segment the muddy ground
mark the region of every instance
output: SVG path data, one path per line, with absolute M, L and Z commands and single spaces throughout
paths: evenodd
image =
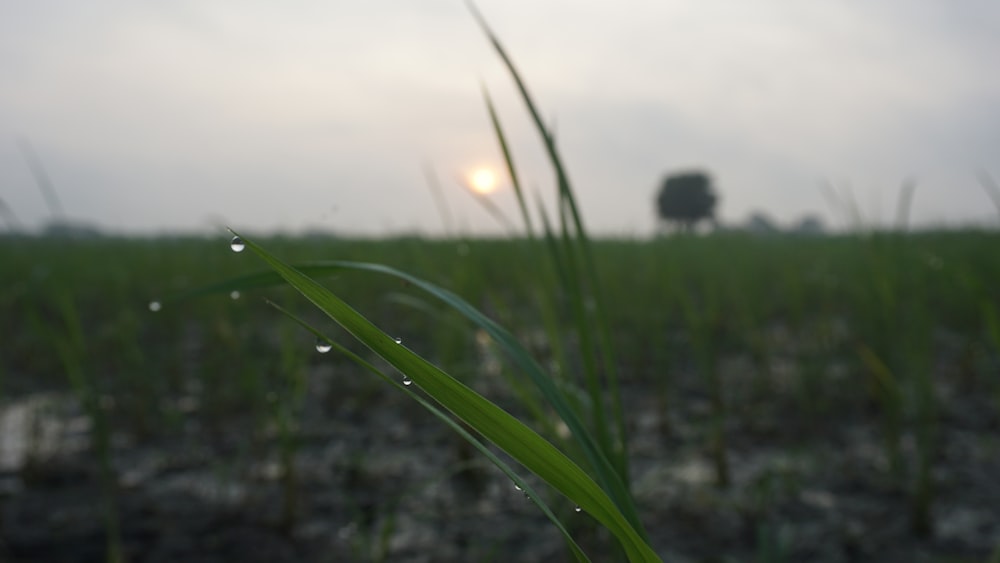
M 146 562 L 531 561 L 569 561 L 560 535 L 529 499 L 525 499 L 497 469 L 484 464 L 443 425 L 397 392 L 333 358 L 310 369 L 310 387 L 294 458 L 295 478 L 285 478 L 274 425 L 250 416 L 209 416 L 194 397 L 176 399 L 170 430 L 137 436 L 125 420 L 117 422 L 113 436 L 114 494 L 124 560 Z M 934 471 L 933 531 L 922 538 L 912 530 L 910 518 L 916 444 L 911 429 L 903 435 L 904 476 L 891 478 L 883 445 L 878 402 L 857 399 L 860 382 L 849 370 L 828 369 L 816 390 L 825 400 L 813 415 L 805 415 L 787 369 L 777 365 L 761 390 L 740 379 L 753 368 L 742 358 L 721 362 L 732 409 L 725 429 L 732 483 L 719 488 L 707 446 L 711 404 L 698 377 L 689 370 L 678 369 L 665 410 L 660 384 L 651 376 L 627 381 L 625 394 L 631 437 L 633 488 L 653 546 L 667 562 L 786 561 L 849 562 L 987 561 L 1000 545 L 1000 420 L 997 397 L 966 386 L 946 363 L 937 367 L 938 429 Z M 5 396 L 0 463 L 0 562 L 95 562 L 108 560 L 105 508 L 99 469 L 90 448 L 90 424 L 68 392 L 23 388 Z M 554 499 L 553 506 L 596 562 L 617 558 L 606 534 L 567 503 Z M 503 404 L 512 404 L 500 379 L 484 376 L 474 385 Z M 110 399 L 103 405 L 113 416 L 116 404 Z

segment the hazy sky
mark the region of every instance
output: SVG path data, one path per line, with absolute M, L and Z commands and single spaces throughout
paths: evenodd
M 346 233 L 441 232 L 444 224 L 424 175 L 427 164 L 439 175 L 455 224 L 469 232 L 496 233 L 500 228 L 462 188 L 460 179 L 477 166 L 502 166 L 479 88 L 484 84 L 494 97 L 524 178 L 551 202 L 554 178 L 503 67 L 460 0 L 265 1 L 177 0 L 166 2 L 47 0 L 0 0 L 0 198 L 28 228 L 37 228 L 51 217 L 17 143 L 19 136 L 29 138 L 54 184 L 68 216 L 123 232 L 208 229 L 222 223 L 249 230 L 324 228 Z M 597 233 L 645 236 L 654 228 L 653 196 L 664 173 L 697 167 L 711 171 L 721 196 L 719 215 L 731 223 L 760 208 L 787 223 L 808 212 L 838 220 L 818 186 L 824 178 L 850 190 L 868 219 L 891 220 L 901 181 L 911 175 L 918 181 L 912 216 L 922 224 L 995 220 L 996 212 L 973 174 L 978 166 L 1000 175 L 1000 4 L 994 0 L 858 0 L 852 1 L 480 0 L 479 6 L 514 58 L 557 136 L 588 226 Z M 518 216 L 509 188 L 490 196 L 512 217 Z

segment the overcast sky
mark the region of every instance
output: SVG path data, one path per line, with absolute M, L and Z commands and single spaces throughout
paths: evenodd
M 28 228 L 37 228 L 52 218 L 16 140 L 28 138 L 52 180 L 67 216 L 125 233 L 212 229 L 223 223 L 247 231 L 328 229 L 344 233 L 442 232 L 444 223 L 424 174 L 427 165 L 439 176 L 456 229 L 495 234 L 500 228 L 461 187 L 462 176 L 479 166 L 502 166 L 481 94 L 482 83 L 494 97 L 524 179 L 551 201 L 554 178 L 503 67 L 460 0 L 268 1 L 176 0 L 165 2 L 48 0 L 0 0 L 0 198 Z M 601 234 L 646 236 L 655 228 L 653 197 L 664 174 L 698 167 L 711 172 L 721 197 L 718 214 L 726 222 L 738 222 L 755 210 L 765 210 L 786 224 L 809 212 L 842 223 L 819 187 L 825 179 L 850 192 L 868 221 L 892 219 L 901 182 L 910 175 L 918 180 L 912 216 L 920 224 L 996 221 L 996 211 L 973 174 L 981 166 L 1000 177 L 1000 3 L 990 0 L 721 1 L 620 0 L 480 0 L 479 7 L 509 50 L 556 134 L 589 229 Z M 490 197 L 513 218 L 518 215 L 509 188 Z

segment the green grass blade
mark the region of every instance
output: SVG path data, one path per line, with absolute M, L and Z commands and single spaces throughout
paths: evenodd
M 567 401 L 563 393 L 544 370 L 508 331 L 484 315 L 457 295 L 419 278 L 383 265 L 341 261 L 335 263 L 342 268 L 381 273 L 402 279 L 440 299 L 488 333 L 505 351 L 510 359 L 526 374 L 531 378 L 568 427 L 596 472 L 600 483 L 616 502 L 636 529 L 642 530 L 633 501 L 623 480 L 602 449 L 595 442 L 575 411 Z
M 554 266 L 559 283 L 559 288 L 565 288 L 568 284 L 567 277 L 569 274 L 566 266 L 560 254 L 553 227 L 549 218 L 542 199 L 540 195 L 536 191 L 536 204 L 538 208 L 542 223 L 544 239 L 549 252 L 553 260 Z
M 331 274 L 347 270 L 368 271 L 398 278 L 438 298 L 488 333 L 514 363 L 521 370 L 532 380 L 565 423 L 596 474 L 601 487 L 610 495 L 635 529 L 645 536 L 634 502 L 620 473 L 590 434 L 574 409 L 567 400 L 563 392 L 531 355 L 508 331 L 455 294 L 419 278 L 384 265 L 345 261 L 312 262 L 293 268 L 303 276 L 310 274 L 314 276 Z M 193 290 L 168 299 L 168 303 L 214 293 L 227 293 L 234 289 L 241 290 L 267 287 L 281 284 L 286 278 L 278 271 L 242 276 L 232 280 Z
M 524 382 L 511 376 L 506 369 L 500 374 L 510 386 L 511 390 L 522 406 L 534 419 L 543 425 L 543 433 L 552 436 L 557 435 L 554 424 L 545 413 L 540 397 L 530 392 L 531 390 Z M 388 301 L 417 310 L 433 318 L 439 328 L 447 326 L 448 329 L 465 332 L 468 328 L 467 324 L 452 316 L 446 315 L 423 300 L 407 294 L 394 293 L 387 296 Z
M 490 96 L 484 85 L 483 90 L 483 94 L 493 128 L 502 152 L 505 163 L 512 183 L 522 216 L 527 234 L 530 240 L 534 240 L 534 231 L 530 215 L 525 200 L 520 180 L 516 170 L 510 150 Z
M 586 562 L 590 560 L 575 541 L 563 524 L 538 494 L 508 465 L 491 451 L 479 440 L 444 412 L 406 386 L 401 384 L 358 355 L 329 338 L 304 320 L 269 300 L 268 304 L 300 325 L 319 339 L 327 343 L 361 367 L 407 395 L 452 429 L 475 448 L 506 475 L 531 498 L 536 502 L 541 510 L 560 531 L 577 561 Z
M 632 561 L 658 561 L 660 560 L 612 499 L 574 462 L 550 443 L 508 413 L 397 342 L 320 284 L 276 258 L 250 240 L 244 239 L 247 246 L 293 287 L 356 338 L 404 374 L 440 404 L 583 509 L 615 535 Z M 487 326 L 494 326 L 495 338 L 509 335 L 496 330 L 498 326 L 484 317 Z M 452 305 L 463 305 L 463 300 Z
M 617 363 L 614 356 L 603 298 L 598 281 L 597 271 L 587 234 L 567 175 L 553 137 L 546 126 L 518 70 L 497 37 L 473 3 L 467 0 L 468 7 L 508 70 L 517 87 L 547 151 L 550 162 L 556 174 L 561 204 L 566 206 L 575 229 L 575 241 L 582 256 L 583 267 L 581 271 L 590 282 L 597 328 L 596 352 L 602 358 L 607 384 L 610 391 L 619 451 L 606 453 L 616 453 L 614 459 L 621 478 L 627 486 L 629 474 L 627 452 L 627 437 L 617 372 Z M 582 332 L 586 330 L 582 323 L 577 326 Z M 604 409 L 601 405 L 596 405 L 600 411 Z

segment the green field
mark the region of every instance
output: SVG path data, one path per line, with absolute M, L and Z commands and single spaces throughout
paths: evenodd
M 530 204 L 488 94 L 484 100 L 519 208 L 524 238 L 451 240 L 229 237 L 136 239 L 8 236 L 0 240 L 0 339 L 0 561 L 688 561 L 827 562 L 1000 561 L 1000 238 L 997 231 L 882 232 L 863 230 L 855 205 L 838 202 L 856 221 L 857 233 L 831 236 L 759 236 L 730 232 L 639 240 L 596 240 L 589 237 L 552 134 L 502 45 L 470 6 L 519 91 L 554 173 L 555 209 Z M 915 183 L 901 190 L 897 226 L 906 227 Z M 484 195 L 478 201 L 512 232 L 520 232 Z M 676 218 L 690 227 L 713 213 L 708 209 Z M 1000 202 L 995 183 L 984 170 L 980 182 Z
M 994 230 L 806 237 L 724 234 L 590 242 L 611 344 L 594 365 L 570 287 L 559 277 L 542 240 L 253 239 L 276 257 L 293 264 L 332 259 L 387 264 L 449 290 L 510 331 L 547 373 L 597 436 L 601 412 L 615 426 L 609 376 L 620 386 L 629 487 L 651 548 L 667 561 L 987 561 L 1000 540 L 1000 253 L 1000 236 Z M 189 291 L 268 269 L 252 252 L 234 253 L 222 235 L 214 238 L 64 240 L 20 237 L 0 238 L 0 404 L 3 408 L 0 560 L 23 561 L 188 560 L 332 561 L 359 560 L 509 561 L 572 560 L 558 529 L 476 450 L 415 403 L 335 350 L 321 355 L 314 335 L 265 302 L 278 303 L 395 379 L 391 368 L 287 286 L 253 288 L 238 283 L 190 296 Z M 485 331 L 411 283 L 369 271 L 328 271 L 316 278 L 387 333 L 505 409 L 581 463 L 580 451 L 544 396 Z M 518 470 L 594 562 L 622 556 L 608 531 L 528 472 Z M 587 370 L 601 376 L 595 407 Z

